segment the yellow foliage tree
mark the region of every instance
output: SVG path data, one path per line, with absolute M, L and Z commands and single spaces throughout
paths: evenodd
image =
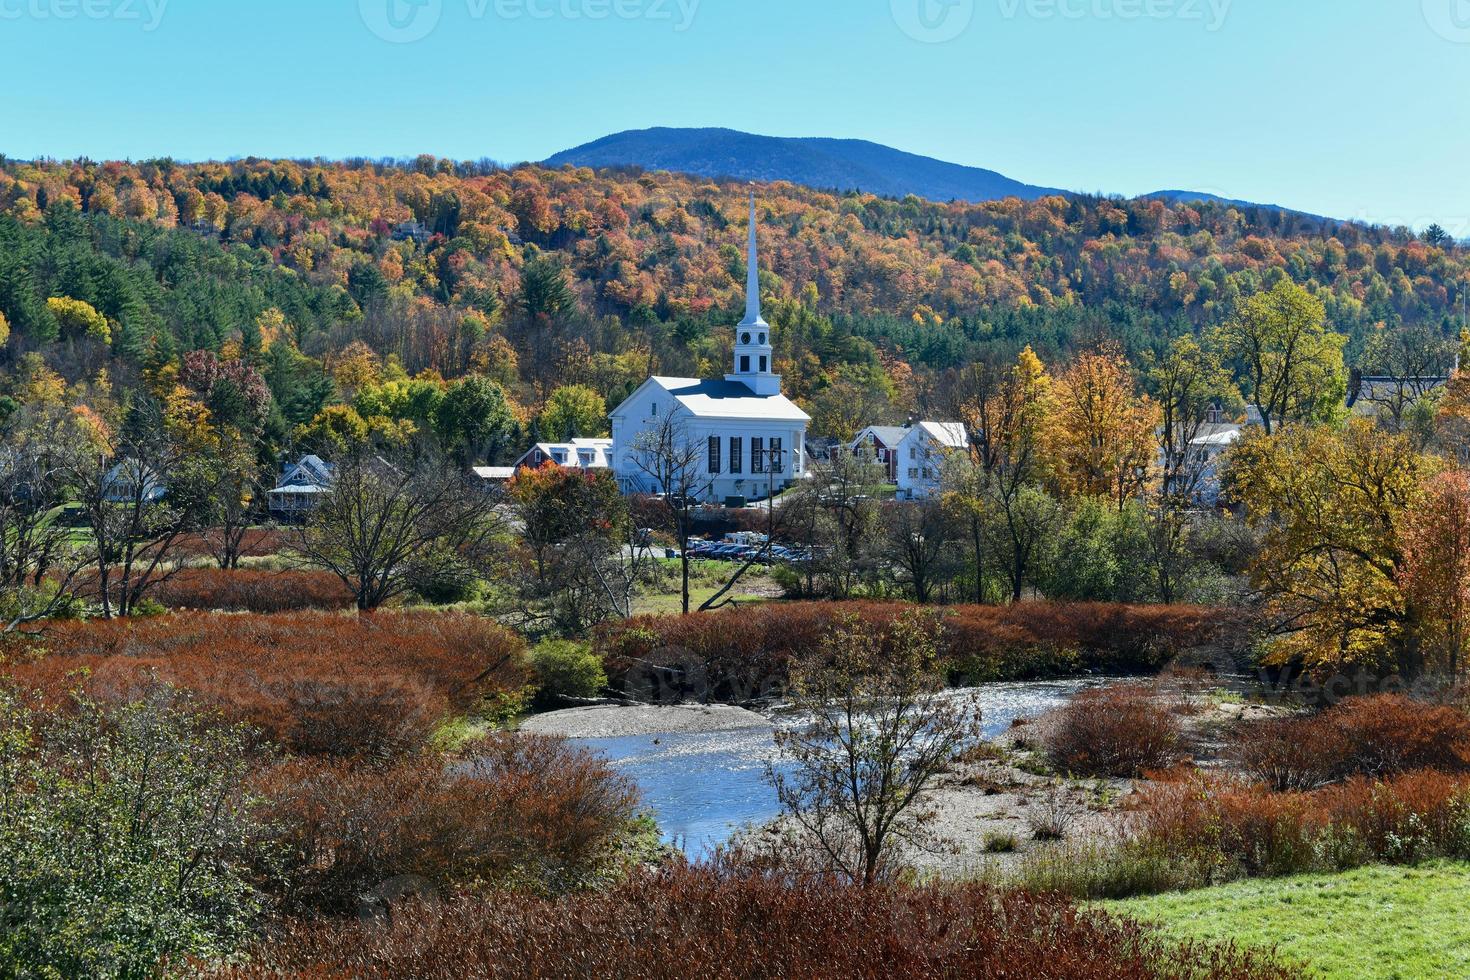
M 1051 485 L 1063 495 L 1107 498 L 1120 506 L 1141 494 L 1155 465 L 1159 408 L 1146 396 L 1138 393 L 1122 355 L 1112 349 L 1083 354 L 1053 383 L 1044 439 L 1048 474 Z
M 56 321 L 63 337 L 73 338 L 79 336 L 87 336 L 106 344 L 111 342 L 111 331 L 107 319 L 87 302 L 66 297 L 52 297 L 47 300 L 47 307 Z
M 1366 419 L 1355 418 L 1342 431 L 1296 425 L 1246 438 L 1229 453 L 1227 479 L 1234 499 L 1245 506 L 1247 523 L 1262 534 L 1263 546 L 1251 568 L 1252 583 L 1266 598 L 1275 632 L 1270 661 L 1279 665 L 1297 662 L 1321 674 L 1351 668 L 1414 670 L 1413 658 L 1404 656 L 1406 604 L 1400 585 L 1404 557 L 1396 531 L 1405 512 L 1415 504 L 1424 481 L 1439 469 L 1438 460 L 1415 451 L 1406 436 L 1385 434 Z

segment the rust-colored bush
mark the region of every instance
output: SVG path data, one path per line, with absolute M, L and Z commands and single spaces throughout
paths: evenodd
M 214 568 L 191 568 L 178 571 L 150 591 L 149 596 L 168 608 L 187 610 L 276 613 L 310 610 L 343 610 L 355 604 L 353 595 L 336 575 L 319 571 L 272 571 L 251 569 L 225 570 Z
M 454 980 L 463 977 L 621 978 L 647 980 L 801 977 L 1034 978 L 1045 980 L 1108 978 L 1282 978 L 1300 975 L 1265 954 L 1199 944 L 1177 945 L 1136 923 L 1077 908 L 1063 899 L 994 891 L 981 885 L 856 888 L 819 880 L 800 881 L 688 867 L 641 875 L 615 889 L 548 900 L 510 896 L 402 906 L 386 922 L 304 923 L 289 926 L 254 953 L 250 964 L 224 970 L 229 978 L 338 977 Z
M 1134 825 L 1138 842 L 1182 865 L 1192 866 L 1203 885 L 1216 878 L 1230 878 L 1242 873 L 1252 875 L 1282 875 L 1312 870 L 1317 860 L 1316 846 L 1328 819 L 1308 794 L 1272 793 L 1255 786 L 1191 771 L 1176 778 L 1152 782 L 1143 787 L 1135 804 Z
M 253 528 L 244 531 L 240 546 L 240 557 L 265 557 L 278 554 L 287 549 L 290 543 L 288 532 L 273 528 Z M 179 555 L 196 558 L 213 558 L 217 549 L 217 544 L 210 534 L 192 533 L 181 537 L 175 547 Z
M 1417 701 L 1398 694 L 1347 699 L 1339 705 L 1314 715 L 1247 724 L 1237 729 L 1230 753 L 1247 773 L 1279 790 L 1306 790 L 1356 774 L 1380 776 L 1421 769 L 1432 769 L 1453 773 L 1470 771 L 1470 716 L 1459 708 Z
M 261 775 L 256 788 L 266 801 L 262 815 L 274 841 L 284 846 L 286 862 L 272 888 L 287 908 L 337 914 L 357 911 L 364 902 L 390 897 L 396 883 L 406 878 L 440 892 L 480 886 L 558 891 L 584 884 L 608 862 L 612 845 L 631 820 L 637 800 L 635 787 L 599 757 L 556 739 L 503 735 L 471 743 L 448 759 L 427 753 L 378 768 L 333 760 L 291 759 Z
M 163 684 L 194 692 L 235 721 L 247 722 L 291 752 L 339 756 L 389 756 L 418 748 L 445 716 L 475 708 L 489 698 L 521 692 L 530 678 L 522 639 L 486 619 L 459 614 L 383 613 L 371 616 L 307 613 L 270 616 L 191 613 L 129 621 L 115 620 L 56 624 L 30 646 L 11 640 L 0 660 L 0 674 L 53 706 L 78 689 L 100 700 L 128 699 Z
M 1246 723 L 1235 730 L 1228 754 L 1246 774 L 1277 791 L 1303 791 L 1317 788 L 1337 778 L 1349 754 L 1349 744 L 1341 731 L 1334 726 L 1322 724 L 1315 719 L 1270 719 Z
M 1083 692 L 1052 716 L 1044 740 L 1048 757 L 1057 768 L 1076 775 L 1138 777 L 1148 771 L 1166 769 L 1178 760 L 1181 736 L 1178 719 L 1152 688 L 1142 685 L 1113 685 Z
M 1359 776 L 1320 792 L 1314 801 L 1334 826 L 1351 828 L 1355 841 L 1377 860 L 1411 862 L 1436 857 L 1470 857 L 1470 778 L 1431 771 L 1422 771 L 1404 774 L 1382 782 Z
M 1194 866 L 1204 882 L 1237 874 L 1282 875 L 1347 867 L 1374 861 L 1403 862 L 1435 857 L 1470 857 L 1470 778 L 1429 771 L 1410 772 L 1380 781 L 1357 775 L 1345 783 L 1312 792 L 1275 792 L 1263 786 L 1194 771 L 1178 778 L 1151 783 L 1142 789 L 1132 811 L 1135 846 L 1168 855 L 1174 862 Z
M 1025 603 L 1007 607 L 957 606 L 936 611 L 945 619 L 944 650 L 955 680 L 972 683 L 1069 675 L 1083 669 L 1117 674 L 1155 670 L 1182 653 L 1218 645 L 1230 634 L 1225 613 L 1200 607 Z M 683 616 L 645 616 L 603 627 L 596 641 L 615 684 L 643 685 L 673 696 L 710 691 L 723 698 L 753 697 L 782 686 L 792 654 L 815 648 L 836 623 L 852 618 L 881 630 L 912 606 L 896 603 L 866 602 L 824 603 L 771 603 L 732 611 Z

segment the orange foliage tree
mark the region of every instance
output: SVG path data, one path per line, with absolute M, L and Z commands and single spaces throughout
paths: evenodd
M 1399 532 L 1403 557 L 1400 579 L 1416 629 L 1420 655 L 1427 664 L 1457 676 L 1470 627 L 1470 477 L 1462 470 L 1453 470 L 1431 478 L 1418 505 L 1401 516 Z
M 1044 439 L 1051 483 L 1061 493 L 1074 496 L 1108 497 L 1121 507 L 1129 499 L 1139 497 L 1154 466 L 1158 408 L 1146 395 L 1139 394 L 1123 357 L 1114 349 L 1105 349 L 1081 355 L 1054 383 Z

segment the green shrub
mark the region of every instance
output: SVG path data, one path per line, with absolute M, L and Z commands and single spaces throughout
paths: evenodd
M 607 685 L 608 679 L 601 660 L 588 645 L 571 641 L 547 640 L 532 650 L 532 662 L 537 673 L 543 699 L 562 697 L 579 698 L 596 698 Z
M 87 703 L 49 723 L 28 713 L 13 697 L 0 692 L 0 840 L 0 912 L 0 975 L 50 977 L 139 977 L 155 975 L 161 962 L 228 955 L 254 926 L 262 903 L 242 868 L 269 866 L 273 848 L 250 843 L 261 839 L 244 787 L 251 763 L 251 738 L 244 730 L 180 706 L 178 694 L 163 689 L 148 700 L 104 709 Z

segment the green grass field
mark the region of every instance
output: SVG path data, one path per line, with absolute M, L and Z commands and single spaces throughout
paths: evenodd
M 646 590 L 635 601 L 634 608 L 635 614 L 677 615 L 681 610 L 679 564 L 678 560 L 661 560 L 664 570 L 664 580 L 655 588 Z M 696 562 L 691 564 L 691 609 L 696 609 L 715 594 L 725 583 L 737 567 L 734 563 L 720 562 Z M 761 600 L 752 597 L 752 593 L 767 592 L 774 588 L 769 572 L 761 568 L 752 568 L 733 590 L 733 596 L 744 603 Z
M 1111 912 L 1161 924 L 1170 935 L 1189 939 L 1232 940 L 1243 946 L 1275 946 L 1282 958 L 1306 963 L 1315 976 L 1361 980 L 1399 978 L 1406 980 L 1470 977 L 1470 864 L 1443 862 L 1416 867 L 1372 867 L 1339 874 L 1244 881 L 1200 891 L 1099 904 Z

